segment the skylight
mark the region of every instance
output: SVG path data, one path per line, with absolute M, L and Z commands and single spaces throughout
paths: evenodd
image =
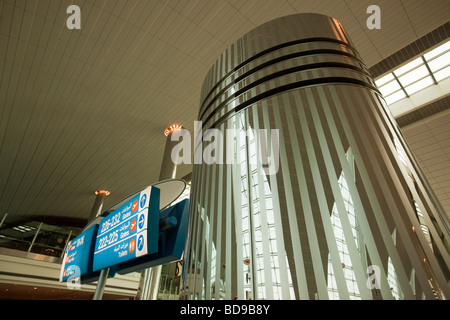
M 396 69 L 375 81 L 377 86 L 384 97 L 388 105 L 410 96 L 441 81 L 450 77 L 450 41 L 449 41 L 419 57 Z

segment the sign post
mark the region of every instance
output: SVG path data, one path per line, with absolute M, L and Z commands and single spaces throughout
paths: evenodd
M 110 268 L 104 268 L 106 269 L 102 269 L 100 275 L 97 285 L 96 290 L 94 294 L 93 300 L 101 300 L 103 295 L 104 289 L 106 285 L 106 281 L 110 270 Z

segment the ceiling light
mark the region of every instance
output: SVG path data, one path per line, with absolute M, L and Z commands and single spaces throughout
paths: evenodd
M 107 196 L 110 195 L 110 192 L 106 190 L 97 190 L 96 192 L 95 190 L 95 195 L 103 194 Z
M 176 130 L 184 128 L 182 126 L 177 124 L 174 124 L 168 127 L 164 130 L 164 134 L 166 137 L 170 134 Z

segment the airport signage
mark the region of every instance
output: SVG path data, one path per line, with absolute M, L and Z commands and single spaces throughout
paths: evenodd
M 61 267 L 60 276 L 60 282 L 64 282 L 70 280 L 75 279 L 84 275 L 92 273 L 92 258 L 93 246 L 95 242 L 95 237 L 97 233 L 98 224 L 93 226 L 81 233 L 81 234 L 70 241 L 67 246 Z
M 138 193 L 110 214 L 101 220 L 97 231 L 93 259 L 93 271 L 97 271 L 123 263 L 158 251 L 159 213 L 160 189 L 151 186 Z
M 185 247 L 189 212 L 189 200 L 185 199 L 163 210 L 159 215 L 159 239 L 158 251 L 152 254 L 144 255 L 130 261 L 118 264 L 115 271 L 119 274 L 126 274 L 132 272 L 140 271 L 148 268 L 180 260 L 182 256 Z

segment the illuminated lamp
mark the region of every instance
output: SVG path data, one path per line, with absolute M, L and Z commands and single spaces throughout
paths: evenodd
M 106 190 L 96 190 L 95 193 L 95 195 L 104 194 L 106 196 L 110 195 L 110 192 Z
M 177 124 L 174 124 L 168 127 L 164 130 L 164 134 L 167 138 L 168 135 L 176 130 L 182 129 L 183 128 L 182 126 Z

